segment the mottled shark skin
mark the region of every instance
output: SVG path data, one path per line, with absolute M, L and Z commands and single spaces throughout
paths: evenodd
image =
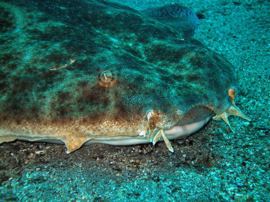
M 31 141 L 61 142 L 65 143 L 68 152 L 75 151 L 85 143 L 104 143 L 120 145 L 156 142 L 163 139 L 170 151 L 174 151 L 169 140 L 189 135 L 202 127 L 215 115 L 215 119 L 222 119 L 226 121 L 228 116 L 232 114 L 244 117 L 233 101 L 236 81 L 232 66 L 226 59 L 212 51 L 195 39 L 183 40 L 182 30 L 176 30 L 153 19 L 147 18 L 137 11 L 121 5 L 100 0 L 53 1 L 45 0 L 40 1 L 32 0 L 1 0 L 0 5 L 0 18 L 3 25 L 0 30 L 0 143 L 13 141 L 17 139 Z

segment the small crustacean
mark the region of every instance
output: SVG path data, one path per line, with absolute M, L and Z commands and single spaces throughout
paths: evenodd
M 141 12 L 145 15 L 151 18 L 155 19 L 160 22 L 168 25 L 173 27 L 177 30 L 178 30 L 184 34 L 184 38 L 189 38 L 193 36 L 195 32 L 199 25 L 199 19 L 195 13 L 189 8 L 176 3 L 172 4 L 165 5 L 160 7 L 148 8 L 142 11 Z
M 190 135 L 204 126 L 211 118 L 222 119 L 231 127 L 228 120 L 229 115 L 237 116 L 249 120 L 235 104 L 235 91 L 236 81 L 232 65 L 226 59 L 207 48 L 197 40 L 193 39 L 183 40 L 185 30 L 177 29 L 150 18 L 131 8 L 107 1 L 98 0 L 78 1 L 55 1 L 45 0 L 36 2 L 32 4 L 24 0 L 5 0 L 0 2 L 0 17 L 5 17 L 5 28 L 0 28 L 0 37 L 1 41 L 0 54 L 0 143 L 18 140 L 64 143 L 69 153 L 79 149 L 84 143 L 101 143 L 117 145 L 130 145 L 148 143 L 155 144 L 159 141 L 164 141 L 170 152 L 174 151 L 170 140 Z
M 231 87 L 228 91 L 228 96 L 230 100 L 231 104 L 225 111 L 221 113 L 214 116 L 213 118 L 214 120 L 218 120 L 222 119 L 229 127 L 232 132 L 234 132 L 234 131 L 229 122 L 228 117 L 231 116 L 237 116 L 242 118 L 248 121 L 251 121 L 251 119 L 246 115 L 236 106 L 234 101 L 235 97 L 235 90 L 232 88 Z

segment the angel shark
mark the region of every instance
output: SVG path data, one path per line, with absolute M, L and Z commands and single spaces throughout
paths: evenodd
M 198 21 L 190 10 L 176 5 L 145 11 L 144 14 L 129 7 L 103 0 L 73 1 L 60 0 L 56 1 L 46 0 L 1 0 L 0 5 L 0 20 L 2 24 L 0 31 L 0 143 L 18 140 L 64 143 L 69 153 L 79 149 L 84 143 L 102 143 L 118 145 L 128 145 L 148 143 L 155 144 L 159 141 L 164 141 L 170 151 L 174 151 L 170 140 L 190 135 L 200 129 L 212 118 L 222 119 L 229 125 L 228 116 L 233 115 L 248 119 L 235 104 L 235 99 L 237 82 L 232 65 L 222 56 L 211 50 L 195 39 L 183 40 L 187 30 L 178 20 L 182 18 L 191 23 L 190 29 L 195 30 Z M 178 30 L 152 18 L 153 16 L 162 20 L 175 18 L 175 22 L 170 22 L 178 27 Z M 145 13 L 151 16 L 145 18 Z

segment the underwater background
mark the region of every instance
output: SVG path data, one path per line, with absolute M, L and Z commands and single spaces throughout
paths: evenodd
M 66 155 L 64 145 L 41 143 L 17 142 L 0 144 L 0 201 L 270 201 L 270 141 L 269 136 L 270 98 L 270 2 L 266 0 L 211 0 L 207 1 L 193 0 L 172 1 L 162 0 L 138 0 L 120 1 L 115 2 L 140 10 L 177 2 L 192 9 L 197 15 L 199 19 L 199 25 L 196 29 L 194 37 L 211 49 L 227 58 L 233 65 L 238 78 L 239 90 L 236 99 L 237 105 L 251 118 L 252 122 L 245 122 L 236 117 L 230 117 L 231 124 L 235 131 L 233 134 L 223 122 L 211 121 L 201 130 L 188 138 L 172 141 L 175 153 L 168 152 L 164 144 L 159 144 L 153 148 L 152 144 L 132 146 L 115 146 L 96 144 L 85 146 L 73 153 Z M 0 31 L 4 30 L 8 23 L 7 15 L 0 13 Z M 10 52 L 16 50 L 16 42 Z M 2 57 L 0 65 L 5 63 Z

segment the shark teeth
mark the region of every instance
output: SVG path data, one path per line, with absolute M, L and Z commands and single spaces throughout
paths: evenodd
M 251 121 L 251 119 L 246 115 L 233 103 L 227 110 L 220 114 L 215 115 L 213 118 L 215 120 L 220 120 L 222 119 L 229 127 L 232 132 L 234 132 L 233 128 L 232 128 L 228 119 L 229 116 L 237 116 L 248 121 Z

